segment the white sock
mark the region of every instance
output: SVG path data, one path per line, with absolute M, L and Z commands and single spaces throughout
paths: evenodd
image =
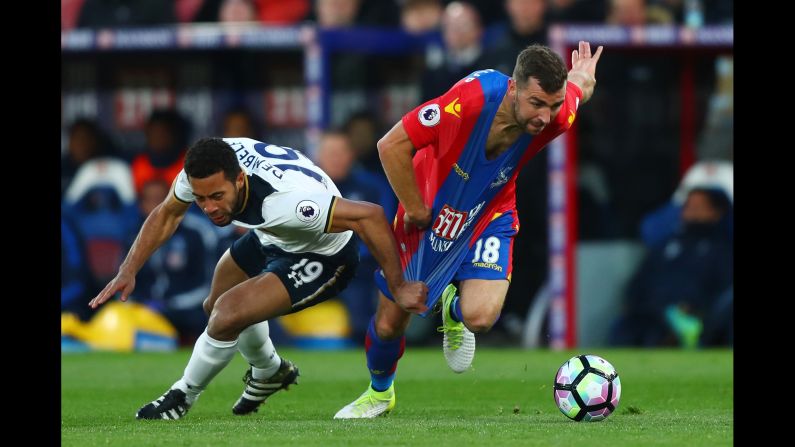
M 205 330 L 196 342 L 190 359 L 184 371 L 183 377 L 171 387 L 180 389 L 186 393 L 188 404 L 192 405 L 209 383 L 232 359 L 236 351 L 237 340 L 231 341 L 218 341 L 209 336 Z
M 269 336 L 269 328 L 268 321 L 265 321 L 252 325 L 242 331 L 238 339 L 238 349 L 243 356 L 252 367 L 252 376 L 256 379 L 264 380 L 273 376 L 279 369 L 281 361 Z

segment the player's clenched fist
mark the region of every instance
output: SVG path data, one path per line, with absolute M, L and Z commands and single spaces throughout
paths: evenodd
M 427 285 L 421 281 L 406 281 L 399 287 L 395 295 L 396 301 L 404 310 L 414 313 L 421 313 L 427 310 L 426 304 L 428 289 Z

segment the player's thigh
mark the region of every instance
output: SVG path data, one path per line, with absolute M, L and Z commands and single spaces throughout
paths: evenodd
M 261 251 L 261 245 L 252 231 L 251 230 L 235 242 L 222 256 L 216 265 L 211 284 L 210 293 L 204 304 L 205 311 L 210 314 L 218 298 L 227 291 L 250 278 L 257 276 L 262 270 L 266 262 L 266 258 Z
M 459 291 L 461 311 L 468 326 L 474 327 L 480 330 L 486 330 L 492 326 L 497 319 L 503 307 L 509 286 L 509 282 L 505 279 L 501 280 L 468 279 L 459 282 Z
M 208 330 L 212 333 L 228 333 L 228 331 L 239 331 L 251 325 L 289 312 L 291 307 L 290 296 L 280 278 L 271 272 L 265 272 L 233 287 L 224 293 L 217 299 L 210 318 Z
M 228 290 L 218 298 L 210 320 L 210 329 L 213 333 L 229 335 L 250 325 L 279 316 L 299 311 L 334 297 L 346 286 L 353 276 L 359 261 L 357 244 L 352 240 L 336 254 L 328 256 L 311 253 L 288 253 L 274 247 L 262 247 L 261 251 L 266 261 L 261 273 Z M 249 264 L 245 262 L 240 266 L 246 269 Z
M 518 223 L 513 213 L 509 212 L 492 221 L 472 246 L 454 278 L 459 284 L 460 303 L 463 316 L 467 322 L 479 327 L 490 327 L 498 316 L 504 303 L 511 277 L 514 239 L 517 233 Z

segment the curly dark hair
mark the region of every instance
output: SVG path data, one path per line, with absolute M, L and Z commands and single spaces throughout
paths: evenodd
M 553 93 L 558 91 L 564 87 L 568 74 L 565 64 L 561 56 L 556 53 L 549 47 L 537 44 L 533 44 L 524 49 L 518 56 L 513 73 L 513 77 L 516 82 L 518 87 L 522 90 L 529 82 L 529 78 L 536 78 L 541 88 L 547 93 Z
M 234 182 L 241 171 L 235 152 L 222 138 L 202 138 L 194 143 L 188 150 L 185 157 L 184 170 L 189 177 L 200 178 L 206 178 L 222 170 L 225 178 L 231 182 Z

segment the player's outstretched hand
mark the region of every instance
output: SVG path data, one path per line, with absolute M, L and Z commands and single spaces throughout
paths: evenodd
M 592 77 L 595 77 L 596 66 L 603 50 L 603 46 L 598 46 L 596 53 L 592 55 L 589 42 L 583 41 L 579 41 L 579 50 L 572 50 L 572 71 L 581 71 L 588 74 Z
M 94 309 L 114 296 L 116 292 L 121 291 L 121 301 L 126 301 L 128 297 L 134 289 L 135 285 L 135 276 L 120 271 L 115 278 L 109 282 L 99 294 L 89 302 L 89 306 Z
M 428 309 L 426 304 L 428 289 L 427 285 L 421 281 L 406 281 L 400 286 L 399 286 L 394 296 L 399 306 L 408 312 L 415 313 L 420 313 L 424 312 Z

